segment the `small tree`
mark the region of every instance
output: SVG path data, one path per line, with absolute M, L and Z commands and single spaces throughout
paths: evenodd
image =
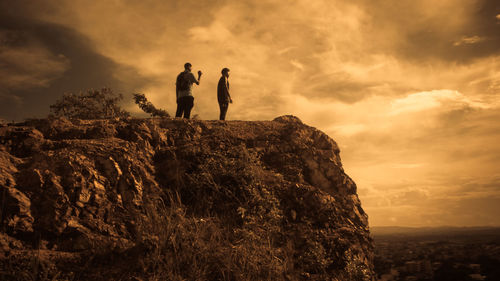
M 117 103 L 123 99 L 122 94 L 116 94 L 109 88 L 103 88 L 100 90 L 88 90 L 85 92 L 80 92 L 79 94 L 65 93 L 62 98 L 52 105 L 50 107 L 52 115 L 58 117 L 65 117 L 71 119 L 104 119 L 131 116 L 128 112 L 122 109 Z
M 153 117 L 157 116 L 160 117 L 170 117 L 170 116 L 166 110 L 161 109 L 157 109 L 152 103 L 148 101 L 144 94 L 136 93 L 134 95 L 133 93 L 133 98 L 136 104 L 145 112 L 149 114 Z

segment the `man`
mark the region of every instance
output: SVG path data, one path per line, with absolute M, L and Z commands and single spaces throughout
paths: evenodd
M 225 120 L 226 115 L 228 108 L 229 103 L 233 103 L 231 97 L 229 93 L 229 81 L 228 83 L 229 74 L 230 70 L 227 68 L 223 68 L 221 72 L 222 75 L 218 83 L 217 92 L 217 96 L 220 109 L 220 120 Z
M 194 98 L 192 94 L 192 86 L 195 82 L 198 86 L 199 85 L 202 72 L 198 70 L 198 79 L 196 79 L 191 71 L 192 66 L 189 62 L 184 65 L 185 70 L 178 75 L 176 81 L 176 90 L 177 106 L 176 117 L 182 117 L 183 114 L 185 119 L 189 119 L 191 111 L 194 105 Z

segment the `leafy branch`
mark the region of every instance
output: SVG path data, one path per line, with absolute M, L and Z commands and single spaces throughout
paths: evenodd
M 170 117 L 170 116 L 166 110 L 161 109 L 157 109 L 152 103 L 148 101 L 144 94 L 136 93 L 134 95 L 133 93 L 133 98 L 136 104 L 145 112 L 149 114 L 153 117 L 157 116 L 160 117 Z

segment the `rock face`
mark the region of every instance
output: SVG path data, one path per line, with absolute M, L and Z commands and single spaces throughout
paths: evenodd
M 13 280 L 19 277 L 27 257 L 36 255 L 38 262 L 49 266 L 36 268 L 36 274 L 59 278 L 110 279 L 146 278 L 157 280 L 373 280 L 372 247 L 367 218 L 356 193 L 356 185 L 343 171 L 337 144 L 325 134 L 304 124 L 294 116 L 283 116 L 271 121 L 248 122 L 238 121 L 225 122 L 169 119 L 79 120 L 53 119 L 32 120 L 21 124 L 0 126 L 0 267 L 0 279 Z

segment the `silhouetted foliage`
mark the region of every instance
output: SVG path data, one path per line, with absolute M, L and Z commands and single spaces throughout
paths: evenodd
M 72 119 L 104 119 L 131 116 L 128 112 L 122 109 L 117 103 L 123 99 L 122 94 L 116 94 L 109 88 L 103 88 L 100 90 L 95 90 L 91 89 L 84 92 L 80 92 L 79 94 L 65 93 L 61 99 L 54 104 L 50 106 L 51 114 L 56 117 L 64 117 Z
M 153 117 L 157 116 L 160 117 L 170 117 L 170 116 L 166 110 L 161 109 L 157 109 L 152 103 L 148 101 L 144 94 L 136 93 L 133 96 L 135 103 L 145 112 L 149 114 Z

